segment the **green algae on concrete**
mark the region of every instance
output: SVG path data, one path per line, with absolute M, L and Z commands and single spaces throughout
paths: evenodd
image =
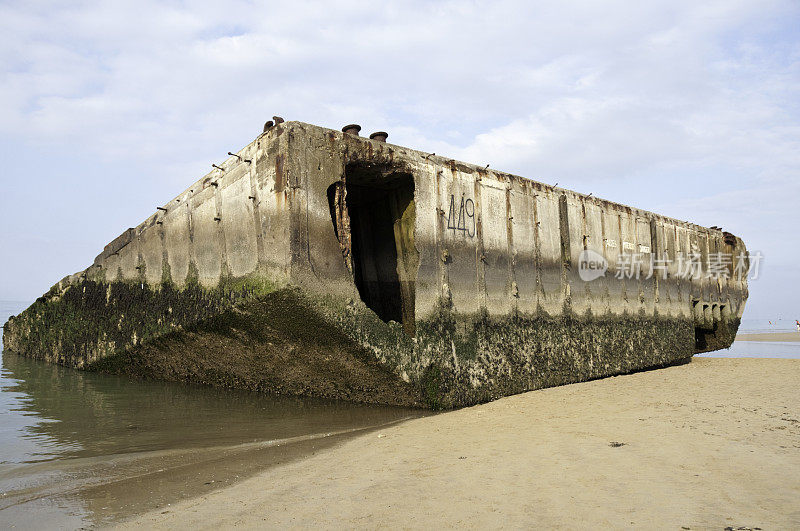
M 124 353 L 105 358 L 93 364 L 90 369 L 147 378 L 156 378 L 224 387 L 248 389 L 282 394 L 314 396 L 370 403 L 417 406 L 423 406 L 412 386 L 398 379 L 367 350 L 359 348 L 336 327 L 325 321 L 295 289 L 283 289 L 258 297 L 242 301 L 208 319 L 164 335 L 155 340 Z
M 38 359 L 78 368 L 83 368 L 105 357 L 202 321 L 233 306 L 238 300 L 271 292 L 275 288 L 264 280 L 230 279 L 211 291 L 191 282 L 179 290 L 169 282 L 153 288 L 146 283 L 123 281 L 103 282 L 83 280 L 60 289 L 55 287 L 4 326 L 4 348 Z

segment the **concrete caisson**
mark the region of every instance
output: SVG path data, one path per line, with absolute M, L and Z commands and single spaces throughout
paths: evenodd
M 527 390 L 672 364 L 701 352 L 730 346 L 747 299 L 746 250 L 739 237 L 501 172 L 371 139 L 296 122 L 268 126 L 263 134 L 104 248 L 90 268 L 65 278 L 4 327 L 4 344 L 9 351 L 75 367 L 276 392 L 438 408 L 468 405 Z M 599 264 L 609 269 L 587 280 L 585 272 Z M 721 255 L 723 260 L 713 276 L 705 265 Z M 692 258 L 703 264 L 700 274 L 688 275 Z

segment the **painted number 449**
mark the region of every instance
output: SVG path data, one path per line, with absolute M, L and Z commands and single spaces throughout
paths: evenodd
M 447 229 L 452 229 L 454 234 L 458 231 L 469 237 L 474 237 L 475 233 L 474 203 L 472 199 L 462 197 L 458 208 L 457 209 L 454 195 L 451 195 L 450 205 L 448 214 Z

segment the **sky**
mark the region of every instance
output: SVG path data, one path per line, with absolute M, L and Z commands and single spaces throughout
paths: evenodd
M 717 225 L 743 238 L 750 251 L 764 254 L 758 279 L 751 281 L 746 319 L 800 318 L 800 213 L 800 2 L 763 0 L 613 2 L 462 1 L 448 2 L 187 2 L 11 2 L 0 0 L 0 299 L 32 301 L 66 274 L 84 269 L 111 239 L 142 220 L 219 162 L 254 139 L 273 115 L 338 129 L 349 123 L 361 124 L 364 132 L 387 130 L 390 142 L 479 164 L 707 226 Z

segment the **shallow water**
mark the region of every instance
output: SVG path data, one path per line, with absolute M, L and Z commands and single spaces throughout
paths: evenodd
M 103 524 L 159 507 L 168 510 L 169 504 L 231 483 L 274 464 L 304 456 L 368 430 L 422 414 L 414 409 L 358 405 L 334 401 L 274 396 L 152 381 L 133 381 L 128 378 L 78 371 L 5 353 L 0 374 L 0 527 L 37 528 L 56 526 L 70 528 Z M 2 322 L 27 305 L 5 303 L 0 306 Z
M 739 329 L 739 333 L 776 333 L 796 331 L 797 327 L 794 319 L 777 318 L 769 320 L 765 319 L 750 319 L 746 318 L 741 320 Z
M 735 341 L 730 348 L 702 354 L 698 356 L 704 357 L 727 358 L 751 357 L 754 358 L 775 358 L 800 359 L 800 342 Z

